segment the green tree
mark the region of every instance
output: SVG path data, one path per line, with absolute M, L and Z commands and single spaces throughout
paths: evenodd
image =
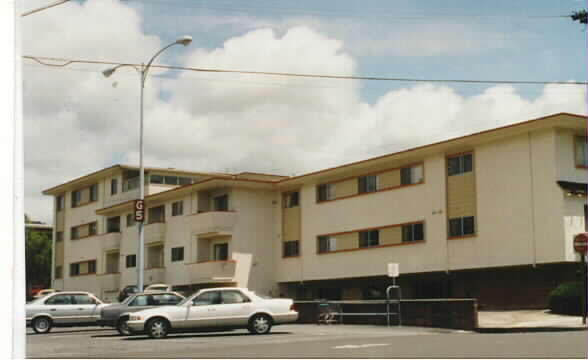
M 51 273 L 52 245 L 51 240 L 48 233 L 29 228 L 25 228 L 25 245 L 26 267 L 26 285 L 28 290 L 33 285 L 40 285 L 49 286 Z M 29 224 L 32 222 L 25 213 L 25 223 Z

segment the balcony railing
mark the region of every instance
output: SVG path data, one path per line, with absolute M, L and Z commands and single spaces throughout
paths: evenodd
M 144 270 L 144 280 L 145 284 L 164 283 L 165 283 L 165 268 L 161 268 L 157 267 L 159 268 L 148 268 Z
M 190 274 L 191 283 L 209 283 L 230 282 L 234 282 L 236 263 L 234 260 L 229 260 L 225 261 L 210 261 L 187 264 L 186 265 Z
M 228 211 L 211 211 L 209 212 L 204 212 L 192 215 L 191 223 L 192 231 L 199 235 L 211 234 L 214 235 L 228 235 L 232 234 L 238 215 L 236 212 Z
M 165 240 L 165 234 L 166 226 L 165 222 L 156 222 L 145 225 L 144 233 L 145 245 L 149 244 L 154 243 Z
M 121 241 L 122 235 L 120 232 L 112 232 L 110 233 L 106 233 L 99 236 L 99 239 L 102 245 L 103 250 L 118 249 L 120 248 Z

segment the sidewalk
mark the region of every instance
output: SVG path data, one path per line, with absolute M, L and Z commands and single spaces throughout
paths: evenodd
M 548 310 L 526 310 L 504 311 L 478 311 L 478 332 L 519 332 L 542 331 L 557 331 L 586 330 L 586 325 L 582 324 L 582 320 L 581 316 L 574 316 L 553 314 Z

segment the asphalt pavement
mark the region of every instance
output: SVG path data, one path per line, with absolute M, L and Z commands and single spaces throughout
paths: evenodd
M 274 327 L 269 335 L 250 335 L 246 330 L 212 333 L 173 334 L 162 340 L 154 340 L 144 336 L 121 337 L 113 330 L 96 327 L 86 328 L 55 328 L 48 334 L 37 335 L 28 330 L 27 341 L 27 357 L 32 358 L 359 358 L 546 358 L 586 358 L 586 331 L 503 334 L 485 334 L 456 330 L 438 329 L 404 326 L 335 325 L 290 324 Z

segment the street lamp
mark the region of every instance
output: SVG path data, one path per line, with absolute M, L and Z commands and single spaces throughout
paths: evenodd
M 142 64 L 140 67 L 130 64 L 121 64 L 103 71 L 103 75 L 107 77 L 111 76 L 118 68 L 126 66 L 133 67 L 140 75 L 140 130 L 139 134 L 140 150 L 140 157 L 139 161 L 140 171 L 140 190 L 139 199 L 143 204 L 144 200 L 144 176 L 143 155 L 144 151 L 143 140 L 143 107 L 144 87 L 148 72 L 153 61 L 164 51 L 174 45 L 180 44 L 186 46 L 192 42 L 192 36 L 184 36 L 179 38 L 174 42 L 164 47 L 153 56 L 146 65 Z M 144 262 L 144 226 L 143 221 L 138 221 L 138 232 L 139 238 L 137 252 L 137 286 L 140 292 L 143 292 Z

